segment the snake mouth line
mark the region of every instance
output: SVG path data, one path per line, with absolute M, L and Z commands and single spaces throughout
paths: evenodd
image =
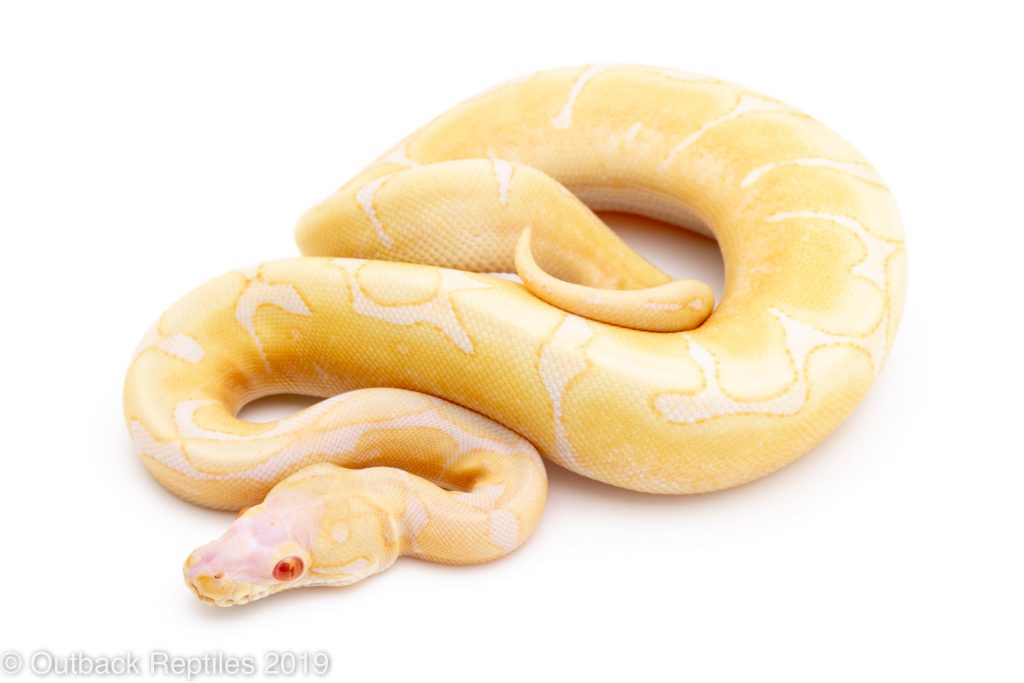
M 268 589 L 260 592 L 237 598 L 226 598 L 219 600 L 215 600 L 207 596 L 202 595 L 193 588 L 193 592 L 199 600 L 206 604 L 221 607 L 228 607 L 246 604 L 265 597 L 271 593 Z
M 259 590 L 251 591 L 237 597 L 231 596 L 216 600 L 206 595 L 202 594 L 194 584 L 186 578 L 185 582 L 193 594 L 203 603 L 219 607 L 229 607 L 239 605 L 243 605 L 265 597 L 272 593 L 270 585 L 263 587 Z

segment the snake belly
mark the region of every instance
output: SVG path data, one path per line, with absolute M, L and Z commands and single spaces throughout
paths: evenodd
M 851 145 L 807 115 L 769 97 L 708 77 L 649 67 L 592 66 L 541 72 L 498 87 L 452 109 L 404 140 L 300 219 L 296 237 L 303 255 L 233 271 L 198 288 L 170 308 L 143 340 L 127 374 L 124 406 L 132 442 L 152 476 L 176 495 L 203 506 L 244 511 L 226 536 L 188 556 L 185 579 L 200 597 L 216 604 L 240 604 L 294 585 L 347 584 L 386 568 L 401 554 L 456 564 L 497 558 L 522 544 L 538 523 L 547 489 L 539 454 L 579 474 L 619 487 L 663 494 L 704 493 L 749 482 L 791 462 L 827 437 L 853 410 L 879 374 L 898 326 L 907 282 L 903 233 L 893 199 L 878 174 Z M 724 295 L 716 307 L 706 284 L 674 280 L 637 255 L 594 215 L 594 210 L 636 213 L 713 236 L 721 250 L 726 273 Z M 257 425 L 235 417 L 255 397 L 296 392 L 328 399 L 283 420 Z M 521 284 L 489 274 L 519 273 Z

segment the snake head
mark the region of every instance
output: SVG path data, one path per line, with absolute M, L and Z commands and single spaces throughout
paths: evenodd
M 285 589 L 305 585 L 308 581 L 313 555 L 312 547 L 323 506 L 316 498 L 297 491 L 284 489 L 272 491 L 264 502 L 243 512 L 222 537 L 191 552 L 184 565 L 185 582 L 203 602 L 221 606 L 239 605 L 270 595 Z

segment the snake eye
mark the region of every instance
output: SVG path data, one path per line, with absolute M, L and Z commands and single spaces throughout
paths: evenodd
M 290 556 L 279 561 L 275 566 L 273 572 L 274 578 L 279 581 L 289 581 L 294 579 L 302 574 L 304 567 L 303 559 L 297 556 Z

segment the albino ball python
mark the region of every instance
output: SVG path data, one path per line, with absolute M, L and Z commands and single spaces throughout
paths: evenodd
M 538 453 L 579 474 L 636 491 L 679 494 L 712 491 L 754 480 L 790 462 L 820 442 L 848 416 L 879 373 L 896 330 L 904 298 L 906 262 L 897 210 L 879 175 L 851 146 L 816 121 L 776 100 L 708 77 L 646 67 L 588 67 L 543 72 L 501 86 L 442 115 L 398 145 L 300 220 L 297 239 L 304 257 L 273 261 L 229 273 L 195 290 L 168 310 L 145 338 L 127 373 L 124 408 L 133 443 L 151 474 L 177 496 L 206 507 L 244 510 L 225 536 L 193 552 L 185 562 L 185 580 L 202 600 L 219 605 L 241 604 L 294 586 L 349 584 L 387 568 L 402 554 L 456 565 L 494 560 L 524 543 L 539 521 L 546 495 L 546 476 Z M 591 210 L 638 213 L 711 235 L 720 245 L 726 270 L 725 296 L 714 311 L 712 290 L 700 282 L 673 280 L 627 247 Z M 278 392 L 331 397 L 286 419 L 258 425 L 235 418 L 241 405 Z M 521 284 L 489 274 L 518 272 Z

